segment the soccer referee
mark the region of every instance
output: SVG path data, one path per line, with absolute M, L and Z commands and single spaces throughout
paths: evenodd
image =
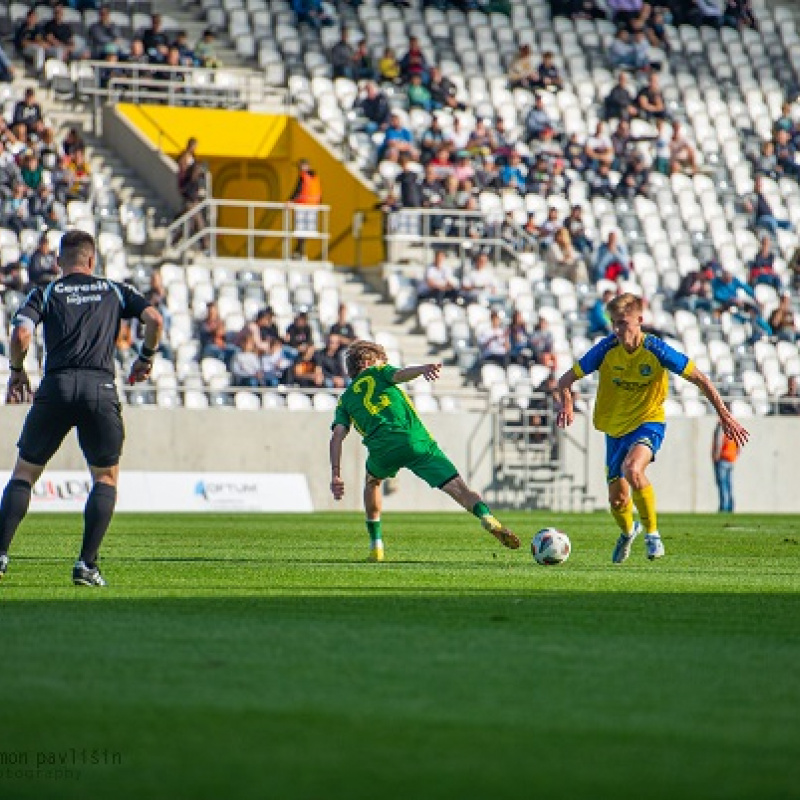
M 28 510 L 32 488 L 72 427 L 77 428 L 79 443 L 92 475 L 93 487 L 85 504 L 83 544 L 72 574 L 75 585 L 106 586 L 97 564 L 100 546 L 112 518 L 117 496 L 118 467 L 124 436 L 121 408 L 115 384 L 114 351 L 121 319 L 139 319 L 145 327 L 144 341 L 138 360 L 133 363 L 128 381 L 135 384 L 149 376 L 162 331 L 162 318 L 135 288 L 93 275 L 97 253 L 93 236 L 81 231 L 69 231 L 62 237 L 58 259 L 63 275 L 42 288 L 33 289 L 14 317 L 10 348 L 9 403 L 22 403 L 30 394 L 30 384 L 23 365 L 36 325 L 43 324 L 46 355 L 43 378 L 25 422 L 18 444 L 19 456 L 0 503 L 0 579 L 5 575 L 8 565 L 7 551 L 17 529 Z

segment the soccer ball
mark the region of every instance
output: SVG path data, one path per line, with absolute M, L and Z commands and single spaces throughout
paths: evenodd
M 536 533 L 531 544 L 531 550 L 534 560 L 541 565 L 557 565 L 567 560 L 571 551 L 571 542 L 565 533 L 554 528 L 545 528 Z

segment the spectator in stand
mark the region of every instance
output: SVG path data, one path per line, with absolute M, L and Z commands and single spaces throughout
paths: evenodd
M 161 15 L 156 13 L 151 15 L 151 26 L 143 32 L 142 39 L 144 48 L 152 63 L 162 63 L 166 61 L 170 47 L 169 37 L 162 29 L 162 20 Z
M 73 57 L 75 48 L 74 33 L 70 24 L 64 21 L 64 5 L 57 5 L 53 10 L 53 16 L 42 28 L 43 38 L 47 48 L 48 56 L 52 55 L 63 61 L 67 62 Z
M 629 68 L 635 70 L 641 70 L 649 67 L 648 44 L 642 32 L 637 33 L 633 41 L 628 30 L 620 27 L 608 48 L 607 55 L 610 65 L 615 68 Z
M 615 296 L 613 291 L 607 289 L 602 293 L 602 298 L 598 298 L 591 307 L 588 318 L 589 323 L 588 332 L 588 336 L 606 336 L 611 334 L 613 329 L 611 321 L 607 309 L 607 305 Z
M 637 151 L 630 159 L 617 187 L 617 196 L 632 200 L 637 195 L 647 197 L 648 193 L 649 171 L 644 156 Z
M 44 128 L 43 116 L 40 105 L 36 99 L 34 88 L 27 88 L 24 95 L 24 99 L 17 102 L 14 109 L 11 123 L 17 137 L 22 141 L 27 141 L 32 134 L 40 136 Z
M 37 157 L 33 152 L 30 152 L 23 157 L 21 164 L 21 173 L 23 181 L 29 191 L 28 194 L 29 198 L 38 188 L 42 182 L 43 169 Z
M 15 73 L 14 68 L 8 56 L 1 45 L 0 47 L 0 82 L 11 83 L 14 79 Z
M 509 163 L 500 169 L 500 177 L 503 188 L 513 188 L 522 194 L 525 191 L 526 183 L 526 176 L 521 156 L 518 152 L 514 151 L 509 158 Z
M 38 22 L 36 11 L 32 8 L 26 14 L 24 19 L 17 28 L 14 35 L 14 46 L 16 51 L 26 62 L 31 63 L 37 68 L 42 68 L 46 55 L 46 45 L 41 27 Z
M 400 61 L 401 78 L 408 83 L 414 75 L 419 75 L 425 84 L 428 79 L 428 68 L 425 56 L 420 46 L 418 38 L 412 36 L 409 40 L 409 48 L 407 52 Z
M 647 120 L 668 119 L 664 98 L 659 85 L 658 77 L 655 73 L 651 73 L 647 86 L 641 89 L 637 96 L 636 101 L 639 111 L 639 115 Z
M 545 51 L 542 55 L 542 61 L 538 69 L 538 78 L 534 85 L 551 92 L 559 92 L 563 87 L 563 79 L 560 74 L 559 70 L 555 63 L 554 55 L 552 51 Z
M 135 64 L 151 64 L 150 59 L 145 50 L 144 44 L 142 38 L 135 38 L 131 41 L 129 53 L 124 58 L 124 63 Z M 126 71 L 128 75 L 139 74 L 138 72 L 134 73 L 134 69 Z
M 480 353 L 480 363 L 493 363 L 505 367 L 507 362 L 509 353 L 509 345 L 506 332 L 503 326 L 502 319 L 498 311 L 492 310 L 490 316 L 490 327 L 478 333 L 477 340 Z
M 476 174 L 476 185 L 480 191 L 491 191 L 498 192 L 502 187 L 502 183 L 497 162 L 493 156 L 487 156 L 483 158 L 483 163 Z
M 800 169 L 797 162 L 797 149 L 791 140 L 791 134 L 785 130 L 779 130 L 775 135 L 774 149 L 777 165 L 777 171 L 781 174 L 797 179 L 800 175 Z
M 498 159 L 507 158 L 515 147 L 517 139 L 516 133 L 506 130 L 504 118 L 500 117 L 495 121 L 494 129 L 491 133 L 494 143 L 493 155 Z
M 329 336 L 334 334 L 339 338 L 340 344 L 344 347 L 349 347 L 357 337 L 353 326 L 348 319 L 348 309 L 346 303 L 341 303 L 338 308 L 336 322 L 330 327 L 328 332 Z
M 479 252 L 475 258 L 472 270 L 464 276 L 462 283 L 462 289 L 468 302 L 477 302 L 487 305 L 500 296 L 500 287 L 494 269 L 490 264 L 488 255 L 484 252 Z
M 751 0 L 727 0 L 723 15 L 723 24 L 741 31 L 743 28 L 748 27 L 757 30 L 758 26 Z
M 641 0 L 607 0 L 607 5 L 612 14 L 612 20 L 618 26 L 623 26 L 630 30 L 633 23 L 638 20 L 644 22 L 649 14 L 650 10 L 650 6 Z
M 354 52 L 347 40 L 347 30 L 342 26 L 340 40 L 330 49 L 329 58 L 332 68 L 333 78 L 345 77 L 351 79 L 354 77 Z
M 423 163 L 427 164 L 446 143 L 445 134 L 441 126 L 440 118 L 438 114 L 433 114 L 430 127 L 423 134 L 420 141 L 421 155 L 421 159 Z
M 47 235 L 42 235 L 39 240 L 37 247 L 30 259 L 28 266 L 28 275 L 31 287 L 44 287 L 60 275 L 60 271 L 57 264 L 56 254 L 51 250 Z
M 587 176 L 587 182 L 589 186 L 591 198 L 600 197 L 610 200 L 616 199 L 615 187 L 612 183 L 610 172 L 611 168 L 609 163 L 601 163 L 597 171 L 590 171 Z
M 583 257 L 591 254 L 594 248 L 591 240 L 588 236 L 583 218 L 583 210 L 582 205 L 576 204 L 571 207 L 570 214 L 563 220 L 563 225 L 569 233 L 573 245 Z
M 413 136 L 410 130 L 403 127 L 400 116 L 396 113 L 391 113 L 389 121 L 389 125 L 386 130 L 380 157 L 382 159 L 392 154 L 396 157 L 403 153 L 407 153 L 412 156 L 416 155 Z
M 372 134 L 379 130 L 385 130 L 389 123 L 390 113 L 390 106 L 386 95 L 373 81 L 369 81 L 365 88 L 365 94 L 356 104 L 356 109 L 367 121 L 365 127 L 367 133 Z
M 615 281 L 619 279 L 628 280 L 630 269 L 630 259 L 626 247 L 620 242 L 616 230 L 611 230 L 608 235 L 607 241 L 598 248 L 594 264 L 594 281 L 605 279 Z
M 264 385 L 264 375 L 262 367 L 262 359 L 257 349 L 255 337 L 250 329 L 246 328 L 239 337 L 239 348 L 234 354 L 231 360 L 230 370 L 232 374 L 232 381 L 234 386 L 256 388 Z
M 133 362 L 138 357 L 138 353 L 133 349 L 134 342 L 131 324 L 130 320 L 121 320 L 119 330 L 115 344 L 115 358 L 124 371 L 128 371 Z
M 554 129 L 554 123 L 544 106 L 544 102 L 542 94 L 537 92 L 535 96 L 534 105 L 529 111 L 526 116 L 525 123 L 525 132 L 527 141 L 539 139 L 545 129 Z
M 770 315 L 768 323 L 774 335 L 778 340 L 792 342 L 797 341 L 797 333 L 791 303 L 791 297 L 788 292 L 784 292 L 781 296 L 778 307 L 774 309 Z
M 450 156 L 450 147 L 446 145 L 439 148 L 433 158 L 429 161 L 428 166 L 432 167 L 435 175 L 438 180 L 444 182 L 453 173 L 453 165 Z
M 618 119 L 624 119 L 628 120 L 633 117 L 638 116 L 638 110 L 634 98 L 627 87 L 628 78 L 625 72 L 620 72 L 617 82 L 614 87 L 606 97 L 603 103 L 603 117 L 605 120 Z
M 514 310 L 511 321 L 506 331 L 508 361 L 528 368 L 534 360 L 534 354 L 530 344 L 530 335 L 521 310 Z
M 552 243 L 546 252 L 549 278 L 558 277 L 564 278 L 576 284 L 585 284 L 588 280 L 588 275 L 585 263 L 573 245 L 568 230 L 564 227 L 560 227 L 555 234 Z
M 781 415 L 795 416 L 800 415 L 800 387 L 797 376 L 788 376 L 787 392 L 779 397 L 777 413 Z
M 291 7 L 297 16 L 298 23 L 308 25 L 316 30 L 326 27 L 334 26 L 335 22 L 324 10 L 321 0 L 291 0 Z
M 754 166 L 757 174 L 764 175 L 778 181 L 780 176 L 778 170 L 778 162 L 775 153 L 775 144 L 771 140 L 762 142 L 760 155 L 754 161 Z
M 530 345 L 537 363 L 548 367 L 554 369 L 556 365 L 556 361 L 554 353 L 554 343 L 553 336 L 549 329 L 549 325 L 545 317 L 540 316 L 535 325 L 534 330 L 530 337 Z
M 723 269 L 720 274 L 712 279 L 711 284 L 712 294 L 716 312 L 721 312 L 726 310 L 747 312 L 751 308 L 758 310 L 758 306 L 753 289 L 747 284 L 735 277 L 730 271 Z
M 429 300 L 436 302 L 441 305 L 444 301 L 456 301 L 461 297 L 460 288 L 456 279 L 446 262 L 445 252 L 440 250 L 435 254 L 433 263 L 427 267 L 424 277 L 418 288 L 418 298 L 421 302 Z
M 181 65 L 189 67 L 199 66 L 199 61 L 188 42 L 188 34 L 184 31 L 178 31 L 176 35 L 171 47 L 177 50 L 179 54 L 179 61 Z
M 745 199 L 744 206 L 747 212 L 753 215 L 755 227 L 761 227 L 767 229 L 773 237 L 777 236 L 778 229 L 792 231 L 793 227 L 789 221 L 776 218 L 770 204 L 763 191 L 763 182 L 760 175 L 756 175 L 754 179 L 754 190 L 751 196 Z
M 219 309 L 217 303 L 213 301 L 206 304 L 206 317 L 200 324 L 198 336 L 201 350 L 201 358 L 215 358 L 227 362 L 232 353 L 227 341 L 225 324 L 219 313 Z
M 680 121 L 675 120 L 672 125 L 672 136 L 670 142 L 670 155 L 672 172 L 676 172 L 683 171 L 691 175 L 697 173 L 697 157 L 695 149 L 684 134 Z
M 661 49 L 669 56 L 671 49 L 667 34 L 665 22 L 664 13 L 656 7 L 646 23 L 644 30 L 646 36 L 651 46 Z
M 270 305 L 257 312 L 256 316 L 251 326 L 259 351 L 263 353 L 268 350 L 270 336 L 275 339 L 283 343 L 275 318 L 274 310 Z
M 349 382 L 344 360 L 345 349 L 337 333 L 329 333 L 326 339 L 325 348 L 314 353 L 313 359 L 315 366 L 314 378 L 316 386 L 330 388 L 345 388 Z
M 471 157 L 485 158 L 493 153 L 496 148 L 496 140 L 488 126 L 488 121 L 481 119 L 477 119 L 475 127 L 469 137 L 466 149 Z
M 666 175 L 671 175 L 673 170 L 671 158 L 670 135 L 668 134 L 666 122 L 662 119 L 656 121 L 656 137 L 653 143 L 653 160 L 652 164 L 654 169 L 661 174 Z
M 421 208 L 423 204 L 422 188 L 418 172 L 413 168 L 415 165 L 412 159 L 406 154 L 400 156 L 400 163 L 402 170 L 396 180 L 396 185 L 399 192 L 399 200 L 401 208 Z
M 464 110 L 465 106 L 457 100 L 457 89 L 455 84 L 447 77 L 443 75 L 440 68 L 436 66 L 432 66 L 430 72 L 430 80 L 428 88 L 430 92 L 432 109 L 438 109 L 447 108 L 455 110 L 457 109 Z
M 470 132 L 463 125 L 461 117 L 457 115 L 454 116 L 451 129 L 445 135 L 446 141 L 453 151 L 458 151 L 465 150 L 469 144 Z
M 214 69 L 222 66 L 221 61 L 218 56 L 215 42 L 216 36 L 214 29 L 208 28 L 203 31 L 202 36 L 195 45 L 194 52 L 196 58 L 200 66 L 207 68 Z
M 262 380 L 265 387 L 276 387 L 286 381 L 287 373 L 292 365 L 292 361 L 287 354 L 285 347 L 280 337 L 271 334 L 266 337 L 266 349 L 261 358 Z
M 117 25 L 111 21 L 109 7 L 104 5 L 99 9 L 99 18 L 89 27 L 87 38 L 93 60 L 100 60 L 109 52 L 109 48 L 118 53 L 121 51 L 121 35 Z
M 288 346 L 301 356 L 311 358 L 314 351 L 314 345 L 313 332 L 310 326 L 309 321 L 308 313 L 304 311 L 300 311 L 295 317 L 293 321 L 288 327 L 286 333 L 286 338 Z
M 384 82 L 396 84 L 400 82 L 401 76 L 401 68 L 397 61 L 393 50 L 390 46 L 384 50 L 384 54 L 379 63 L 379 70 L 381 78 Z
M 65 206 L 56 200 L 49 185 L 42 181 L 35 195 L 28 198 L 29 212 L 33 223 L 32 227 L 40 230 L 55 229 L 63 230 L 67 224 L 67 218 Z
M 411 75 L 410 81 L 407 87 L 408 108 L 421 108 L 426 111 L 430 111 L 432 106 L 431 95 L 429 89 L 422 83 L 422 75 L 418 74 Z
M 358 81 L 365 80 L 373 81 L 377 79 L 378 75 L 371 55 L 367 46 L 366 39 L 362 38 L 358 41 L 354 52 L 352 61 L 354 80 Z
M 579 172 L 581 172 L 586 169 L 586 162 L 584 154 L 584 147 L 579 141 L 576 132 L 570 135 L 564 151 L 564 155 L 568 167 Z
M 619 120 L 615 129 L 610 138 L 614 155 L 614 159 L 612 163 L 612 169 L 619 171 L 624 171 L 631 160 L 632 152 L 632 147 L 635 141 L 631 134 L 629 121 L 625 120 Z
M 542 249 L 549 247 L 552 243 L 556 233 L 562 226 L 558 216 L 558 208 L 555 206 L 550 206 L 545 219 L 541 225 L 536 226 L 535 231 L 536 236 Z
M 24 183 L 18 183 L 14 185 L 11 196 L 3 202 L 2 226 L 14 230 L 19 235 L 23 229 L 30 227 L 32 222 L 27 197 L 27 191 Z
M 778 131 L 786 130 L 793 138 L 797 131 L 797 127 L 794 121 L 791 109 L 791 104 L 787 102 L 782 103 L 781 115 L 776 121 L 774 127 L 774 132 L 776 135 Z
M 712 311 L 712 293 L 710 280 L 713 274 L 712 270 L 691 270 L 682 278 L 674 297 L 675 305 L 680 308 L 694 312 L 699 311 Z
M 763 235 L 760 241 L 760 249 L 754 258 L 749 263 L 748 282 L 752 288 L 759 284 L 765 284 L 770 286 L 779 293 L 783 290 L 781 280 L 775 271 L 775 256 L 771 246 L 771 238 L 767 235 Z
M 694 0 L 694 5 L 689 14 L 691 22 L 698 26 L 707 25 L 719 29 L 722 25 L 724 0 Z
M 425 176 L 420 186 L 420 190 L 422 199 L 422 207 L 429 208 L 436 208 L 442 205 L 444 193 L 444 188 L 441 182 L 437 177 L 435 167 L 428 163 L 425 169 Z M 432 218 L 432 225 L 433 225 L 436 218 Z
M 587 138 L 584 149 L 584 155 L 586 160 L 587 168 L 595 171 L 603 164 L 610 166 L 613 164 L 615 156 L 613 144 L 605 129 L 605 123 L 598 121 L 594 134 Z

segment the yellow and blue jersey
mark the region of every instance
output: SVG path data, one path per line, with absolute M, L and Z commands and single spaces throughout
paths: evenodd
M 621 437 L 648 422 L 665 422 L 664 406 L 668 389 L 668 371 L 686 378 L 694 371 L 694 363 L 686 356 L 668 345 L 661 339 L 647 333 L 640 345 L 633 353 L 628 353 L 613 333 L 596 344 L 572 367 L 579 379 L 595 371 L 599 371 L 599 385 L 594 413 L 594 424 L 597 429 L 613 437 Z

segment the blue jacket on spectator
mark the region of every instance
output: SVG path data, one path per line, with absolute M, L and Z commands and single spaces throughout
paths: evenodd
M 716 302 L 722 305 L 730 305 L 736 300 L 737 294 L 740 289 L 746 293 L 751 298 L 755 299 L 755 295 L 754 291 L 750 286 L 734 276 L 732 276 L 730 282 L 726 282 L 719 276 L 712 278 L 711 286 L 713 297 Z

